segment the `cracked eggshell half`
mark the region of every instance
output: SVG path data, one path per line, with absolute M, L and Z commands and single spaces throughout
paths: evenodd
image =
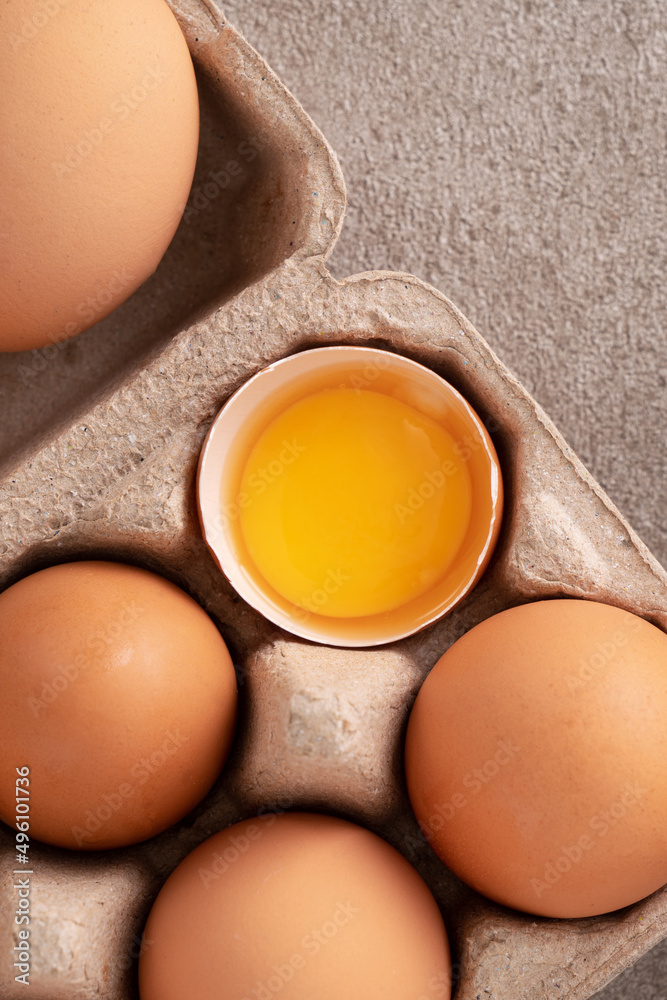
M 497 455 L 482 421 L 462 395 L 435 372 L 401 355 L 366 347 L 335 346 L 304 351 L 278 361 L 255 375 L 228 400 L 210 429 L 200 457 L 197 487 L 199 513 L 204 537 L 221 570 L 242 597 L 269 620 L 296 635 L 320 643 L 349 647 L 373 646 L 394 641 L 421 630 L 451 610 L 473 589 L 487 566 L 499 534 L 503 504 L 502 479 Z M 268 582 L 251 559 L 241 525 L 243 509 L 249 500 L 241 489 L 242 476 L 249 454 L 269 424 L 294 404 L 323 390 L 342 388 L 383 394 L 415 410 L 449 432 L 471 481 L 472 507 L 467 527 L 452 563 L 428 590 L 391 611 L 354 617 L 331 617 L 291 602 Z M 424 484 L 434 493 L 425 476 L 432 470 L 424 469 L 413 481 L 403 483 L 405 495 Z M 392 518 L 392 503 L 379 516 Z

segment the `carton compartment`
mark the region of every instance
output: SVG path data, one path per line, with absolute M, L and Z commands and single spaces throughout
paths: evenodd
M 305 243 L 308 158 L 301 150 L 288 146 L 280 129 L 276 129 L 264 108 L 248 108 L 233 79 L 211 70 L 205 51 L 194 53 L 200 101 L 200 141 L 192 190 L 178 230 L 155 273 L 118 309 L 78 337 L 33 351 L 0 355 L 0 377 L 4 381 L 2 425 L 0 429 L 0 475 L 7 472 L 31 447 L 49 440 L 68 418 L 83 412 L 102 395 L 137 370 L 178 332 L 212 308 L 218 307 L 296 252 Z

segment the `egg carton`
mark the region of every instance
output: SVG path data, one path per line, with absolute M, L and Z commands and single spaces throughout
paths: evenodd
M 341 227 L 345 205 L 344 182 L 334 152 L 294 98 L 210 0 L 170 0 L 197 67 L 202 103 L 201 147 L 194 187 L 179 233 L 157 275 L 99 327 L 127 324 L 177 332 L 62 426 L 55 435 L 28 443 L 0 486 L 0 587 L 46 566 L 83 557 L 133 562 L 170 578 L 200 602 L 219 626 L 237 666 L 240 694 L 239 729 L 231 758 L 211 792 L 183 821 L 148 842 L 120 850 L 86 854 L 31 843 L 31 996 L 37 1000 L 128 1000 L 137 996 L 136 969 L 144 922 L 158 890 L 181 859 L 205 838 L 233 822 L 267 810 L 324 810 L 364 824 L 398 848 L 424 877 L 442 909 L 453 949 L 457 1000 L 585 1000 L 667 935 L 667 886 L 633 907 L 579 921 L 538 918 L 498 906 L 463 885 L 430 851 L 410 810 L 402 768 L 402 746 L 409 709 L 426 675 L 447 647 L 478 622 L 508 607 L 539 598 L 571 596 L 602 601 L 628 609 L 667 630 L 667 575 L 563 440 L 554 425 L 461 313 L 440 293 L 409 274 L 370 271 L 337 282 L 325 265 Z M 479 586 L 453 613 L 416 636 L 376 649 L 337 649 L 301 641 L 276 629 L 242 601 L 218 571 L 199 529 L 195 495 L 197 460 L 209 425 L 229 395 L 262 367 L 293 352 L 334 344 L 366 345 L 400 353 L 435 370 L 460 390 L 481 415 L 499 453 L 506 490 L 506 512 L 497 551 Z M 12 948 L 16 942 L 13 831 L 1 828 L 0 999 L 17 1000 L 27 994 L 14 979 Z

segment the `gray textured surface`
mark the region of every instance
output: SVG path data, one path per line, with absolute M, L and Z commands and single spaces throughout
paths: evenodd
M 624 972 L 605 989 L 596 995 L 592 1000 L 663 1000 L 667 995 L 667 941 L 663 941 L 647 955 L 642 958 L 632 967 Z

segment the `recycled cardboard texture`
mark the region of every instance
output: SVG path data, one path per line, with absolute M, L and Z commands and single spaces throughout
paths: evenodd
M 397 846 L 425 877 L 443 909 L 461 976 L 456 997 L 532 1000 L 548 995 L 584 1000 L 667 934 L 667 888 L 621 912 L 588 920 L 554 921 L 513 912 L 482 899 L 450 874 L 420 839 L 402 778 L 402 740 L 411 701 L 439 655 L 471 626 L 502 609 L 532 598 L 569 595 L 615 603 L 667 629 L 667 575 L 620 516 L 531 397 L 502 365 L 468 321 L 440 294 L 409 275 L 373 272 L 336 282 L 324 265 L 342 222 L 345 189 L 335 157 L 308 118 L 253 51 L 205 0 L 173 3 L 211 101 L 202 140 L 201 163 L 214 162 L 230 106 L 238 109 L 235 137 L 261 136 L 262 152 L 247 190 L 247 210 L 257 225 L 235 229 L 233 249 L 211 235 L 220 296 L 199 284 L 200 251 L 179 232 L 168 267 L 190 290 L 189 305 L 181 307 L 173 277 L 170 314 L 180 331 L 147 361 L 137 358 L 122 382 L 46 445 L 22 443 L 23 457 L 0 487 L 2 524 L 0 587 L 46 565 L 81 557 L 124 559 L 158 571 L 189 591 L 218 622 L 239 670 L 241 717 L 233 756 L 213 791 L 184 821 L 146 844 L 101 854 L 78 854 L 31 844 L 33 912 L 31 994 L 34 998 L 128 1000 L 136 995 L 136 959 L 143 922 L 157 891 L 177 862 L 208 835 L 263 808 L 318 808 L 360 821 Z M 378 650 L 344 650 L 319 647 L 282 634 L 243 603 L 217 571 L 198 530 L 194 492 L 197 457 L 210 422 L 228 395 L 261 367 L 294 351 L 331 343 L 366 344 L 398 351 L 435 369 L 462 391 L 485 420 L 500 456 L 507 492 L 506 515 L 498 550 L 481 584 L 456 612 L 417 636 Z M 11 968 L 13 835 L 3 827 L 0 998 L 24 996 Z M 155 321 L 156 294 L 144 287 L 127 306 L 128 324 Z M 234 212 L 231 195 L 220 213 Z

